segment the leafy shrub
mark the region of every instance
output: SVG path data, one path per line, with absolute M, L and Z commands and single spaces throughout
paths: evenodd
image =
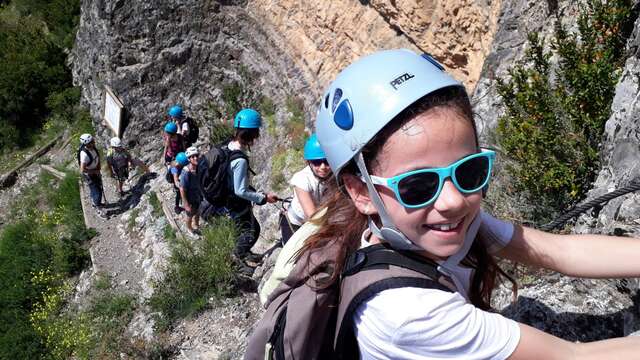
M 290 172 L 293 173 L 300 170 L 305 166 L 302 148 L 288 148 L 280 147 L 272 157 L 271 182 L 272 188 L 276 191 L 283 191 L 288 185 L 287 179 L 288 177 L 284 170 L 292 171 Z
M 179 236 L 172 244 L 171 254 L 165 274 L 165 279 L 157 283 L 154 294 L 149 301 L 150 307 L 161 314 L 157 319 L 156 323 L 159 329 L 167 329 L 176 319 L 193 314 L 206 306 L 210 297 L 228 296 L 233 293 L 233 283 L 235 276 L 235 270 L 232 256 L 237 230 L 233 221 L 226 217 L 216 217 L 203 229 L 201 238 L 193 241 Z
M 151 191 L 149 194 L 149 202 L 152 207 L 152 211 L 154 218 L 158 218 L 164 215 L 164 210 L 163 212 L 162 206 L 158 197 L 155 191 Z
M 604 1 L 600 0 L 588 0 L 578 19 L 578 34 L 569 33 L 558 20 L 549 52 L 545 51 L 544 43 L 537 33 L 528 34 L 528 49 L 522 61 L 509 71 L 510 81 L 498 80 L 498 92 L 505 103 L 505 115 L 498 120 L 497 139 L 510 161 L 506 165 L 506 169 L 512 176 L 512 182 L 515 190 L 523 192 L 529 203 L 534 205 L 530 215 L 535 220 L 549 220 L 555 213 L 567 209 L 585 196 L 599 168 L 598 157 L 604 125 L 610 114 L 610 106 L 624 60 L 622 54 L 628 33 L 632 1 L 626 0 Z M 553 54 L 558 58 L 558 67 L 553 71 L 550 60 Z

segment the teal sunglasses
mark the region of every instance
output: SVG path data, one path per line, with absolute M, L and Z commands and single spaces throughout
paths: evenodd
M 421 169 L 408 172 L 389 178 L 370 176 L 373 184 L 384 186 L 391 189 L 400 203 L 407 208 L 419 208 L 427 206 L 434 202 L 440 194 L 445 180 L 449 177 L 457 189 L 464 194 L 474 193 L 485 187 L 489 182 L 496 152 L 484 149 L 480 152 L 465 157 L 446 167 Z

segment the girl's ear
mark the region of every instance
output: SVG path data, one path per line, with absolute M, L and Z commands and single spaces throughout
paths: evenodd
M 351 198 L 358 211 L 363 214 L 368 215 L 377 214 L 377 211 L 373 205 L 370 198 L 367 188 L 366 184 L 357 177 L 351 174 L 344 174 L 343 177 L 344 186 L 347 192 Z

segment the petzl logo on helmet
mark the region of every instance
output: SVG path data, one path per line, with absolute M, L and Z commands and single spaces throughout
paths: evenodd
M 391 80 L 390 85 L 395 89 L 393 90 L 397 90 L 397 86 L 398 86 L 411 79 L 414 78 L 414 75 L 408 73 L 404 73 L 404 74 L 396 78 L 392 81 Z

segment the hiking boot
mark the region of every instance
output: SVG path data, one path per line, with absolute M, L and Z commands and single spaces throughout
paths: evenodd
M 239 275 L 243 275 L 248 277 L 252 277 L 255 269 L 251 267 L 246 264 L 241 260 L 234 256 L 233 255 L 234 262 L 237 272 Z
M 188 233 L 192 236 L 197 238 L 201 236 L 202 234 L 199 229 L 188 229 Z
M 254 263 L 261 263 L 263 258 L 263 256 L 258 254 L 252 253 L 254 252 L 250 252 L 241 258 L 245 261 L 251 262 Z
M 174 207 L 174 210 L 177 215 L 178 215 L 185 209 L 181 208 L 183 207 L 178 206 Z
M 198 228 L 194 229 L 191 232 L 198 236 L 201 236 L 202 235 L 202 231 L 201 233 L 200 229 L 196 229 Z
M 96 208 L 95 211 L 97 217 L 103 220 L 107 220 L 108 218 L 106 214 L 101 210 Z

